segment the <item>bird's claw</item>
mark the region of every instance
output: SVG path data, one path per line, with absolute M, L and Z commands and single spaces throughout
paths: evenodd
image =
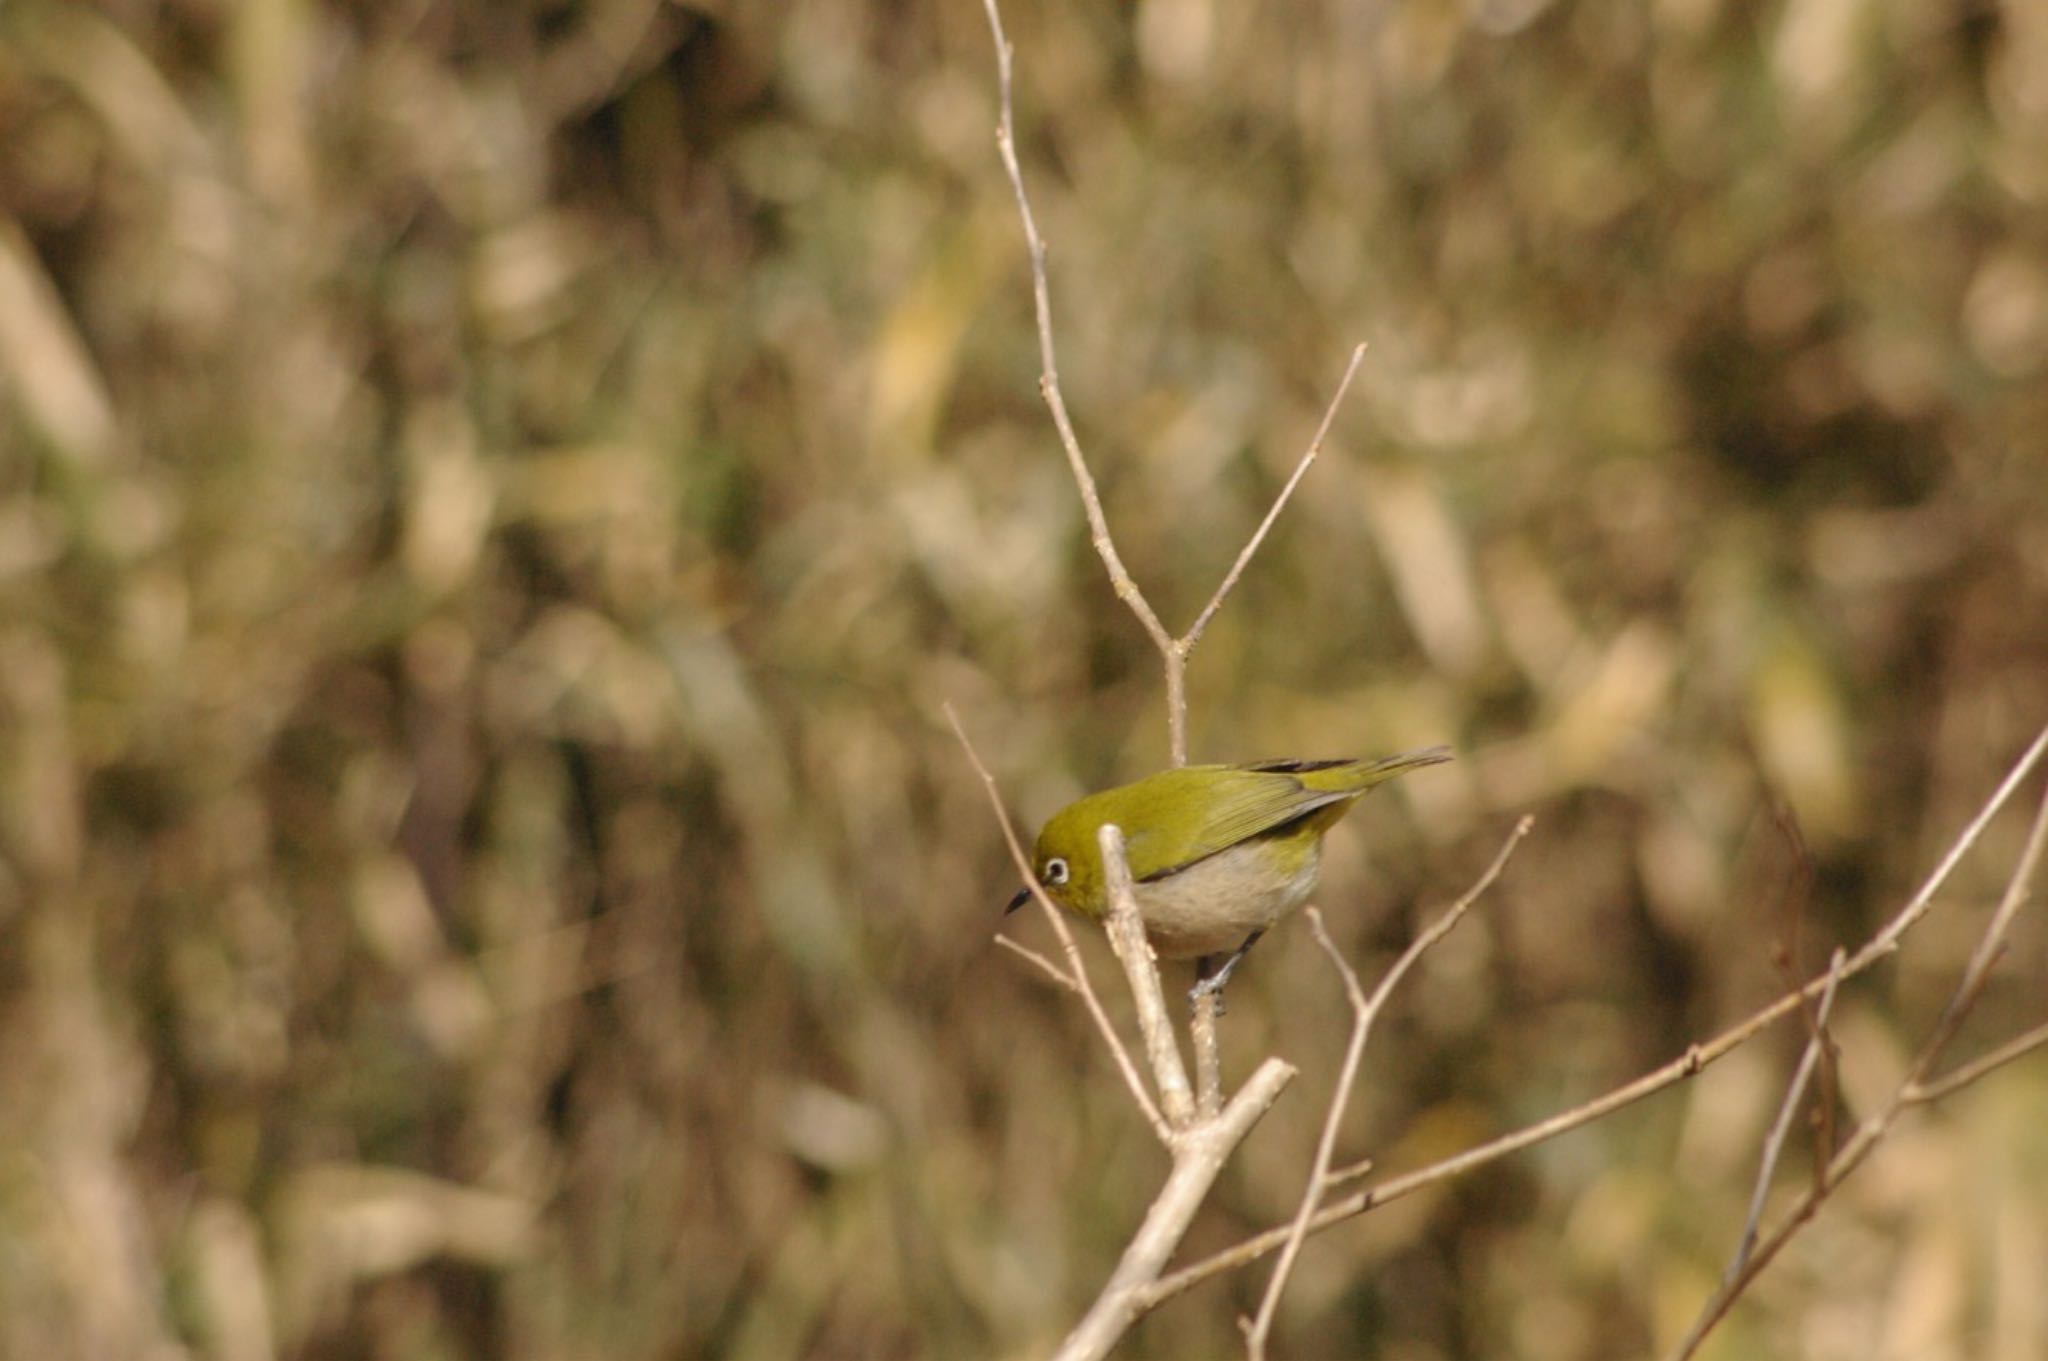
M 1189 989 L 1188 1000 L 1191 1012 L 1199 1011 L 1204 998 L 1214 998 L 1214 1013 L 1218 1018 L 1226 1013 L 1223 986 L 1227 980 L 1228 970 L 1214 975 L 1200 979 Z

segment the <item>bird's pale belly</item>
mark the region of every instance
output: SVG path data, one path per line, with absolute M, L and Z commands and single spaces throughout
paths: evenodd
M 1270 863 L 1271 847 L 1254 840 L 1225 850 L 1173 875 L 1137 886 L 1137 899 L 1152 945 L 1160 958 L 1181 959 L 1234 951 L 1253 931 L 1262 930 L 1305 903 L 1316 885 L 1321 846 L 1313 846 L 1298 873 L 1274 887 Z

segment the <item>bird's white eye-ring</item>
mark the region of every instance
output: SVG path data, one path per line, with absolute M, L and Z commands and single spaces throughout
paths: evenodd
M 1066 884 L 1069 878 L 1069 868 L 1065 859 L 1056 857 L 1046 863 L 1042 878 L 1045 886 L 1054 887 Z

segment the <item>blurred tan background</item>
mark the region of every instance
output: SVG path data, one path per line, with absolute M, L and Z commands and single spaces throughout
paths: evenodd
M 993 52 L 977 2 L 10 0 L 0 8 L 0 1355 L 25 1358 L 952 1357 L 1043 1352 L 1093 1294 L 1165 1166 L 1078 1011 L 989 943 L 1015 875 L 938 706 L 956 704 L 1024 820 L 1166 760 L 1156 662 L 1099 572 L 1035 385 L 1024 254 L 993 144 Z M 1342 1152 L 1409 1167 L 1576 1102 L 1671 1056 L 1866 934 L 1909 893 L 2048 712 L 2048 9 L 2031 0 L 1440 0 L 1241 6 L 1214 0 L 1015 0 L 1021 147 L 1048 239 L 1066 387 L 1130 564 L 1173 626 L 1197 609 L 1293 464 L 1356 341 L 1373 346 L 1326 454 L 1191 665 L 1195 759 L 1372 753 L 1448 741 L 1461 759 L 1379 795 L 1335 835 L 1321 900 L 1352 959 L 1376 971 L 1530 811 L 1539 826 L 1488 905 L 1419 970 L 1378 1034 Z M 1279 1321 L 1283 1355 L 1627 1357 L 1670 1343 L 1711 1289 L 1738 1233 L 1757 1149 L 1802 1036 L 1785 1029 L 1680 1091 L 1314 1242 Z M 1724 1327 L 1720 1357 L 2038 1358 L 2048 1347 L 2048 1068 L 2036 1057 L 1906 1125 Z M 1220 1185 L 1189 1250 L 1220 1247 L 1290 1211 L 1346 1025 L 1338 982 L 1298 926 L 1263 944 L 1232 991 L 1228 1070 L 1278 1051 L 1304 1072 Z M 1869 1110 L 1931 1022 L 2018 850 L 2022 808 L 2002 817 L 1897 963 L 1846 989 L 1837 1013 L 1849 1113 Z M 1145 1323 L 1129 1356 L 1229 1356 L 1264 1272 L 1206 1286 Z M 2041 1020 L 2048 932 L 2026 920 L 1963 1051 Z

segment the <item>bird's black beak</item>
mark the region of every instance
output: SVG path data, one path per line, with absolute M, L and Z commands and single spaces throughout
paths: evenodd
M 1013 913 L 1032 898 L 1032 888 L 1027 885 L 1017 891 L 1004 910 L 1005 915 Z

